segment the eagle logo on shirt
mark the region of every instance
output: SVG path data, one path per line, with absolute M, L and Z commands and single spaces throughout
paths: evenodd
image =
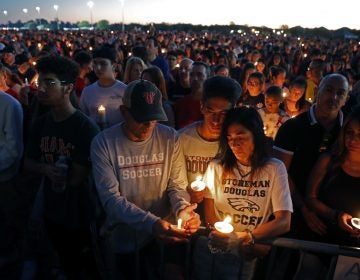
M 248 199 L 240 198 L 228 198 L 229 203 L 233 209 L 237 210 L 238 211 L 244 212 L 246 209 L 252 213 L 254 213 L 254 211 L 259 211 L 261 207 L 254 202 Z

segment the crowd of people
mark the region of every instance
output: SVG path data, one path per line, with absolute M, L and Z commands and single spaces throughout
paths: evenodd
M 256 34 L 236 34 L 146 31 L 127 32 L 101 31 L 0 31 L 0 205 L 1 237 L 10 235 L 16 221 L 16 207 L 22 207 L 16 188 L 33 189 L 21 234 L 21 268 L 16 276 L 22 279 L 143 279 L 260 279 L 271 247 L 260 242 L 281 236 L 348 246 L 360 247 L 360 230 L 352 225 L 351 218 L 360 218 L 360 49 L 358 41 L 350 40 Z M 298 262 L 299 255 L 284 250 L 278 257 L 296 260 L 281 267 L 275 279 L 322 279 L 324 268 L 329 267 L 329 260 L 318 254 L 307 254 L 313 261 L 313 267 L 294 267 Z M 15 246 L 8 238 L 1 238 L 1 257 L 6 257 Z M 228 220 L 233 230 L 226 233 L 220 232 L 215 223 Z M 39 260 L 47 243 L 48 267 Z

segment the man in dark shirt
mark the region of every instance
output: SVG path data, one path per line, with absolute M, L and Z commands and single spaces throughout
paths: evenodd
M 324 225 L 320 220 L 306 205 L 304 201 L 304 197 L 306 189 L 306 184 L 311 170 L 321 153 L 329 150 L 336 139 L 343 122 L 343 116 L 341 109 L 348 98 L 349 85 L 345 77 L 339 74 L 332 74 L 327 76 L 321 81 L 315 103 L 309 110 L 286 122 L 281 126 L 276 137 L 273 149 L 275 156 L 284 162 L 289 172 L 289 181 L 295 210 L 294 221 L 301 224 L 305 221 L 308 227 L 320 234 L 324 231 Z M 292 228 L 293 231 L 297 229 Z

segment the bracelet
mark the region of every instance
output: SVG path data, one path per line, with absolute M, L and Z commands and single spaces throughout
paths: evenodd
M 250 238 L 250 240 L 243 245 L 247 246 L 251 246 L 250 247 L 254 245 L 255 243 L 255 239 L 251 230 L 247 229 L 243 230 L 247 233 Z

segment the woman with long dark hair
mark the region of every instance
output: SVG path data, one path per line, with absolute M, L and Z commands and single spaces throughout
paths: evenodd
M 360 246 L 360 230 L 353 225 L 351 221 L 352 218 L 360 218 L 360 115 L 360 108 L 358 105 L 348 116 L 341 130 L 333 151 L 322 156 L 314 167 L 309 179 L 307 195 L 307 201 L 309 205 L 318 216 L 322 218 L 323 224 L 317 229 L 311 229 L 320 236 L 322 241 L 343 245 L 356 246 Z
M 223 279 L 251 279 L 256 263 L 256 257 L 260 255 L 260 245 L 254 244 L 255 240 L 272 238 L 289 231 L 292 207 L 286 168 L 282 162 L 267 155 L 265 135 L 263 129 L 263 122 L 255 108 L 239 107 L 229 111 L 224 121 L 221 133 L 219 153 L 216 159 L 209 164 L 203 179 L 207 187 L 207 193 L 204 200 L 205 220 L 212 225 L 218 221 L 223 220 L 227 217 L 231 218 L 234 229 L 232 233 L 225 234 L 215 230 L 210 235 L 209 246 L 211 251 L 222 250 L 226 252 L 222 254 L 216 253 L 212 254 L 215 269 L 212 276 L 217 279 L 217 275 L 221 275 Z

